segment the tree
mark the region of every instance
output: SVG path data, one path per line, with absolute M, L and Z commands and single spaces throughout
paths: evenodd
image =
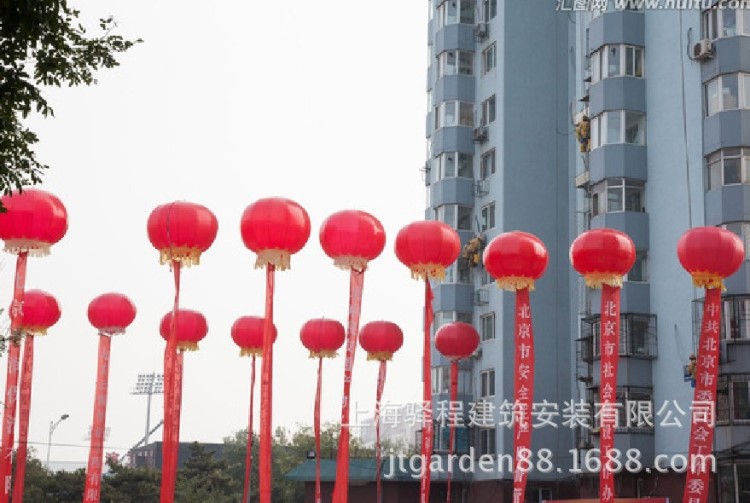
M 227 462 L 223 459 L 214 459 L 214 454 L 208 451 L 201 444 L 194 442 L 190 448 L 191 454 L 184 466 L 178 473 L 178 481 L 175 494 L 175 500 L 184 503 L 204 503 L 208 501 L 215 503 L 228 503 L 236 501 L 236 494 L 242 492 L 242 485 L 230 477 L 227 468 Z
M 130 468 L 108 458 L 107 462 L 108 470 L 103 477 L 102 486 L 101 501 L 108 503 L 154 503 L 159 501 L 161 476 L 159 471 L 147 468 Z
M 39 161 L 31 147 L 39 141 L 37 135 L 22 124 L 31 112 L 35 112 L 47 117 L 55 115 L 53 109 L 44 97 L 41 86 L 88 85 L 96 83 L 94 72 L 101 68 L 111 68 L 118 65 L 115 55 L 126 51 L 141 40 L 128 40 L 111 32 L 117 26 L 112 16 L 99 21 L 100 35 L 87 37 L 87 31 L 78 20 L 80 12 L 68 6 L 67 0 L 0 0 L 0 191 L 4 194 L 41 181 L 42 172 L 49 167 Z

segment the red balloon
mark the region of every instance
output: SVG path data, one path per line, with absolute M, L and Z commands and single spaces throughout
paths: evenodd
M 359 344 L 368 354 L 367 360 L 377 360 L 386 361 L 391 360 L 393 353 L 400 349 L 403 343 L 403 333 L 399 326 L 394 323 L 386 321 L 376 321 L 365 324 L 361 329 L 359 335 Z
M 98 329 L 99 334 L 112 335 L 124 333 L 126 328 L 135 320 L 136 308 L 130 299 L 125 295 L 118 293 L 106 293 L 97 297 L 91 301 L 88 307 L 88 319 L 93 326 Z
M 231 328 L 231 335 L 233 340 L 241 348 L 240 356 L 261 356 L 263 343 L 265 319 L 263 317 L 251 316 L 244 316 L 237 319 L 233 324 Z M 277 334 L 276 327 L 272 323 L 272 342 L 276 342 Z
M 334 320 L 322 318 L 307 321 L 302 327 L 300 331 L 300 339 L 303 345 L 309 350 L 311 358 L 320 357 L 327 357 L 331 358 L 336 356 L 336 352 L 345 342 L 346 334 L 344 326 L 339 322 Z
M 445 269 L 456 260 L 460 252 L 460 239 L 458 233 L 451 227 L 443 222 L 435 221 L 416 221 L 402 228 L 397 235 L 395 243 L 395 252 L 399 260 L 411 270 L 413 278 L 418 279 L 436 278 L 443 279 L 445 275 Z
M 242 239 L 246 247 L 257 254 L 256 268 L 264 267 L 270 264 L 281 270 L 289 269 L 291 255 L 299 251 L 306 243 L 310 235 L 311 229 L 310 219 L 305 209 L 294 201 L 282 198 L 265 198 L 257 201 L 247 207 L 243 213 L 240 227 Z
M 177 314 L 177 324 L 176 328 L 177 348 L 183 351 L 187 350 L 192 351 L 198 349 L 198 342 L 202 340 L 206 335 L 208 330 L 207 322 L 204 316 L 200 313 L 196 311 L 184 309 L 178 309 Z M 168 312 L 162 319 L 160 325 L 160 335 L 167 341 L 169 337 L 172 320 L 172 312 Z
M 631 238 L 626 234 L 618 230 L 606 228 L 591 229 L 577 237 L 572 244 L 570 250 L 570 259 L 573 266 L 585 279 L 587 285 L 593 288 L 598 288 L 605 284 L 619 288 L 622 284 L 622 278 L 631 268 L 635 261 L 635 247 Z
M 380 255 L 384 249 L 386 237 L 384 229 L 380 221 L 369 213 L 357 210 L 344 210 L 331 215 L 322 224 L 319 235 L 321 245 L 325 253 L 333 259 L 336 266 L 345 269 L 352 269 L 363 272 L 367 267 L 367 263 Z
M 707 288 L 721 288 L 723 284 L 723 279 L 732 275 L 739 269 L 745 259 L 745 253 L 742 241 L 737 235 L 728 230 L 716 227 L 699 227 L 691 229 L 684 233 L 678 242 L 677 252 L 681 265 L 692 275 L 695 286 Z
M 50 246 L 62 239 L 66 233 L 68 225 L 66 208 L 57 197 L 47 192 L 36 189 L 26 189 L 21 192 L 15 192 L 0 199 L 7 211 L 0 214 L 0 239 L 5 240 L 5 250 L 11 253 L 27 252 L 32 255 L 40 256 L 49 254 Z
M 28 290 L 25 293 L 22 311 L 22 319 L 21 330 L 32 335 L 46 335 L 47 329 L 55 324 L 59 320 L 61 313 L 57 300 L 50 294 L 41 290 Z
M 519 231 L 513 231 L 498 235 L 488 244 L 483 254 L 483 263 L 488 273 L 495 278 L 499 287 L 514 290 L 525 288 L 533 289 L 534 281 L 540 278 L 546 269 L 549 259 L 547 249 L 539 238 L 532 234 Z
M 212 212 L 202 205 L 188 202 L 177 201 L 156 207 L 149 216 L 147 226 L 148 237 L 153 246 L 160 252 L 160 262 L 163 264 L 177 261 L 184 265 L 188 266 L 200 264 L 200 255 L 211 246 L 215 239 L 218 229 L 218 221 Z
M 478 332 L 472 325 L 462 322 L 453 322 L 444 325 L 439 328 L 435 335 L 435 345 L 437 349 L 442 355 L 451 360 L 457 360 L 470 357 L 476 350 L 479 344 L 480 340 Z

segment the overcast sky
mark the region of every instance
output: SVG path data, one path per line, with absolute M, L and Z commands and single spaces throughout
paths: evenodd
M 392 242 L 399 228 L 424 216 L 424 186 L 419 169 L 425 161 L 426 49 L 427 2 L 388 0 L 378 2 L 278 0 L 271 2 L 206 2 L 163 0 L 70 0 L 93 28 L 95 18 L 114 15 L 120 34 L 145 41 L 121 57 L 121 67 L 100 72 L 97 87 L 53 90 L 46 93 L 57 114 L 53 120 L 32 119 L 29 125 L 39 133 L 38 157 L 51 166 L 42 187 L 61 197 L 69 212 L 69 232 L 47 258 L 29 260 L 27 287 L 48 290 L 61 302 L 62 318 L 37 344 L 29 440 L 44 460 L 50 422 L 65 412 L 71 416 L 54 431 L 52 461 L 84 461 L 89 450 L 86 436 L 92 420 L 97 338 L 85 315 L 88 303 L 101 292 L 116 291 L 130 295 L 139 312 L 128 332 L 113 339 L 107 421 L 112 430 L 104 449 L 123 453 L 144 434 L 146 399 L 129 394 L 140 372 L 161 371 L 164 344 L 157 331 L 160 318 L 172 307 L 172 276 L 146 237 L 146 221 L 153 207 L 178 199 L 205 204 L 219 220 L 219 235 L 198 266 L 184 271 L 180 304 L 205 313 L 210 330 L 198 353 L 186 354 L 181 440 L 215 442 L 247 426 L 250 359 L 239 357 L 229 327 L 240 315 L 263 315 L 264 271 L 252 270 L 255 256 L 240 242 L 239 221 L 243 208 L 261 197 L 282 196 L 298 201 L 310 214 L 313 232 L 307 246 L 292 259 L 292 270 L 277 274 L 275 321 L 279 331 L 274 360 L 274 425 L 312 424 L 316 364 L 299 343 L 299 328 L 307 319 L 324 316 L 346 322 L 349 277 L 322 253 L 317 235 L 321 222 L 334 211 L 353 208 L 371 212 L 384 223 L 388 239 L 385 251 L 366 272 L 361 323 L 381 318 L 399 323 L 405 333 L 405 345 L 390 364 L 384 399 L 398 403 L 421 400 L 421 286 L 395 258 Z M 356 357 L 352 399 L 360 409 L 373 410 L 377 365 L 359 351 Z M 323 421 L 337 421 L 342 389 L 343 355 L 324 364 Z M 0 305 L 9 305 L 15 256 L 4 254 L 0 279 Z M 162 417 L 162 399 L 153 402 L 152 426 Z

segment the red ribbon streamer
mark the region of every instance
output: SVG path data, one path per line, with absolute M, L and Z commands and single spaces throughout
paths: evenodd
M 18 254 L 15 274 L 13 298 L 10 310 L 11 332 L 7 363 L 6 384 L 2 430 L 2 441 L 0 447 L 0 478 L 2 489 L 0 493 L 0 503 L 7 503 L 10 496 L 12 451 L 14 440 L 14 429 L 18 388 L 20 345 L 18 341 L 19 330 L 22 323 L 22 309 L 24 298 L 27 258 L 27 252 L 22 252 Z
M 172 432 L 173 436 L 172 442 L 174 447 L 171 452 L 170 463 L 170 472 L 173 476 L 170 489 L 174 492 L 176 483 L 176 477 L 178 466 L 179 443 L 183 384 L 184 352 L 178 349 L 175 359 L 174 400 L 174 411 Z
M 703 466 L 698 462 L 701 456 L 711 455 L 713 448 L 715 409 L 719 361 L 719 345 L 721 317 L 721 288 L 706 289 L 702 325 L 697 357 L 697 367 L 689 445 L 688 468 L 682 502 L 688 503 L 704 503 L 708 500 L 709 488 L 710 462 Z
M 386 376 L 387 363 L 385 360 L 381 360 L 380 362 L 376 393 L 375 415 L 374 419 L 375 435 L 376 472 L 376 503 L 382 503 L 381 467 L 380 431 L 380 413 L 382 397 Z
M 320 408 L 322 380 L 322 358 L 319 358 L 318 366 L 317 381 L 314 409 L 314 430 L 316 463 L 315 472 L 315 503 L 321 503 L 320 468 L 320 452 L 321 448 L 320 433 Z
M 261 403 L 260 420 L 259 471 L 260 503 L 271 503 L 272 445 L 272 386 L 273 364 L 273 339 L 272 335 L 273 317 L 274 276 L 275 266 L 269 263 L 266 267 L 266 288 L 264 330 L 261 369 Z
M 243 497 L 243 503 L 250 503 L 251 483 L 252 452 L 253 440 L 253 419 L 255 376 L 255 370 L 256 358 L 253 354 L 251 365 L 250 392 L 250 400 L 248 426 L 246 455 L 245 462 L 245 475 Z
M 336 468 L 336 479 L 333 494 L 333 503 L 348 503 L 349 469 L 349 441 L 350 433 L 349 429 L 350 391 L 359 326 L 364 276 L 364 272 L 352 269 L 350 273 L 350 288 L 345 367 L 344 368 L 344 385 L 342 401 L 341 421 Z
M 454 450 L 455 434 L 454 422 L 452 418 L 449 418 L 449 447 L 447 479 L 447 484 L 446 503 L 450 503 L 451 499 L 451 478 L 452 473 L 451 460 L 451 456 Z M 457 402 L 458 376 L 458 362 L 455 360 L 451 362 L 450 373 L 450 403 L 453 404 Z
M 19 443 L 16 456 L 16 468 L 13 489 L 13 494 L 12 501 L 22 503 L 25 483 L 25 473 L 26 469 L 28 434 L 30 413 L 32 380 L 33 372 L 34 346 L 34 337 L 26 333 L 24 343 L 20 384 L 19 409 Z
M 600 414 L 600 455 L 601 461 L 599 497 L 601 503 L 612 503 L 615 499 L 614 473 L 610 469 L 609 462 L 615 442 L 615 430 L 618 416 L 617 409 L 617 376 L 619 359 L 620 335 L 620 288 L 604 284 L 602 288 L 600 331 L 600 401 L 601 405 Z
M 102 472 L 103 450 L 107 401 L 111 339 L 108 335 L 99 334 L 99 345 L 94 407 L 90 446 L 83 501 L 85 503 L 98 503 L 100 499 Z
M 514 409 L 514 442 L 515 446 L 513 492 L 513 503 L 524 503 L 529 467 L 525 466 L 519 467 L 519 456 L 523 453 L 525 459 L 530 459 L 531 435 L 531 414 L 534 390 L 534 342 L 530 300 L 528 287 L 516 290 L 515 335 L 515 340 Z
M 162 453 L 162 473 L 160 503 L 172 503 L 174 498 L 174 492 L 176 480 L 176 465 L 173 469 L 171 461 L 178 447 L 175 442 L 178 434 L 174 433 L 175 421 L 175 378 L 177 345 L 176 334 L 176 323 L 179 304 L 180 282 L 180 261 L 172 261 L 172 268 L 174 276 L 175 292 L 170 331 L 169 337 L 165 348 L 164 361 L 164 411 Z
M 434 316 L 432 306 L 433 294 L 430 286 L 429 279 L 425 279 L 425 311 L 423 355 L 423 426 L 421 444 L 421 453 L 423 465 L 423 473 L 420 486 L 420 503 L 429 503 L 431 473 L 430 468 L 430 460 L 433 448 L 433 438 L 431 374 L 431 327 Z

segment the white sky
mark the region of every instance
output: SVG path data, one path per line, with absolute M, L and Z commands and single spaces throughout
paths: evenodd
M 312 424 L 316 364 L 299 343 L 299 328 L 307 319 L 324 316 L 346 322 L 349 275 L 335 268 L 320 248 L 317 234 L 323 219 L 337 210 L 354 208 L 371 212 L 383 222 L 388 238 L 386 249 L 366 274 L 361 323 L 381 318 L 399 323 L 405 334 L 405 346 L 390 365 L 384 399 L 394 402 L 418 401 L 421 394 L 421 286 L 395 258 L 392 241 L 401 226 L 424 217 L 424 188 L 419 170 L 425 160 L 426 2 L 386 0 L 380 2 L 279 0 L 272 2 L 236 2 L 73 0 L 87 21 L 114 14 L 121 34 L 146 41 L 121 57 L 121 67 L 100 72 L 97 87 L 50 90 L 47 95 L 57 114 L 53 120 L 33 119 L 29 125 L 39 133 L 38 157 L 51 166 L 42 187 L 60 196 L 69 211 L 69 232 L 48 257 L 29 261 L 27 287 L 47 290 L 59 299 L 63 315 L 47 338 L 37 339 L 30 435 L 40 458 L 44 460 L 49 424 L 65 412 L 71 416 L 54 433 L 52 447 L 52 461 L 84 461 L 89 451 L 85 437 L 92 420 L 97 338 L 85 315 L 88 304 L 98 294 L 114 290 L 131 296 L 139 312 L 129 331 L 112 342 L 107 424 L 112 430 L 105 449 L 123 453 L 144 435 L 146 397 L 129 395 L 138 373 L 161 370 L 164 343 L 158 334 L 159 319 L 171 308 L 173 289 L 171 275 L 146 237 L 146 220 L 153 207 L 179 199 L 205 204 L 219 218 L 219 236 L 198 267 L 185 271 L 182 283 L 182 306 L 205 313 L 210 331 L 199 352 L 186 355 L 181 439 L 217 442 L 247 425 L 250 359 L 240 358 L 229 333 L 232 322 L 243 314 L 263 315 L 264 271 L 253 271 L 254 255 L 240 242 L 239 221 L 243 208 L 261 197 L 284 196 L 303 204 L 311 216 L 313 233 L 306 247 L 292 259 L 292 270 L 277 274 L 275 319 L 280 335 L 275 347 L 274 425 Z M 357 351 L 352 399 L 360 409 L 373 410 L 377 365 Z M 343 352 L 337 360 L 324 362 L 323 421 L 337 421 L 342 388 Z M 9 305 L 15 257 L 5 254 L 0 275 L 0 305 Z M 160 395 L 152 405 L 152 426 L 163 414 Z M 4 387 L 5 358 L 0 376 Z

